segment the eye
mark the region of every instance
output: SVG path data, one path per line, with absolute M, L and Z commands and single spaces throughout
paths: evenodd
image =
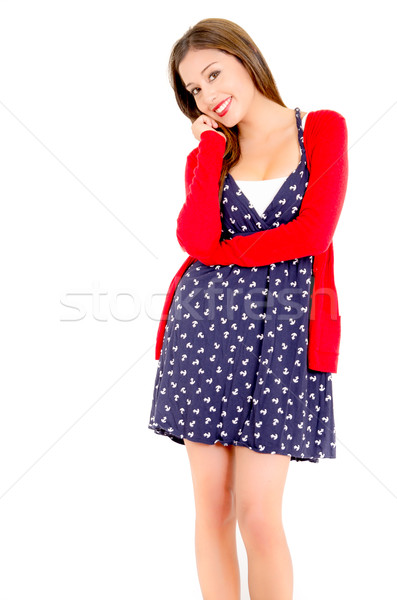
M 219 75 L 220 71 L 215 71 L 210 74 L 209 79 L 211 80 L 215 79 L 218 75 Z M 212 77 L 213 79 L 211 79 Z
M 220 73 L 220 71 L 213 71 L 215 72 L 211 72 L 209 76 L 209 80 L 212 81 L 217 78 Z M 195 87 L 197 88 L 193 88 L 190 92 L 193 96 L 195 96 L 199 93 L 200 89 L 199 87 Z

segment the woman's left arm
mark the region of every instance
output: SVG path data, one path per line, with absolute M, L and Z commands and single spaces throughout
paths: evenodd
M 325 252 L 331 243 L 341 212 L 347 188 L 348 170 L 348 161 L 347 146 L 348 138 L 346 122 L 343 116 L 334 111 L 324 111 L 329 113 L 316 133 L 310 155 L 310 177 L 298 215 L 290 222 L 266 231 L 261 231 L 247 235 L 236 235 L 232 239 L 220 242 L 207 254 L 194 257 L 207 265 L 219 264 L 223 265 L 236 264 L 240 266 L 261 266 Z

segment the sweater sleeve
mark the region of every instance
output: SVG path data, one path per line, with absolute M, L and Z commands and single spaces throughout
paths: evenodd
M 348 166 L 347 143 L 348 139 L 346 122 L 343 116 L 336 112 L 327 110 L 325 117 L 316 125 L 316 129 L 311 134 L 311 146 L 310 157 L 310 176 L 300 209 L 296 217 L 288 223 L 275 228 L 246 235 L 236 235 L 230 240 L 225 240 L 216 244 L 209 253 L 194 254 L 196 258 L 207 265 L 222 264 L 220 265 L 236 264 L 240 266 L 260 266 L 311 255 L 316 255 L 325 252 L 331 243 L 341 212 L 347 188 Z
M 218 246 L 222 229 L 219 199 L 219 184 L 226 142 L 225 138 L 215 131 L 206 130 L 202 133 L 199 144 L 187 157 L 185 173 L 186 199 L 178 216 L 176 234 L 180 246 L 191 255 L 195 257 L 200 254 L 206 255 Z

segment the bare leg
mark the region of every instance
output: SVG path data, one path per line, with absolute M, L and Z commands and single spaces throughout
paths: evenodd
M 240 578 L 236 542 L 236 505 L 234 491 L 234 447 L 219 444 L 209 445 L 184 439 L 187 450 L 191 468 L 194 491 L 196 512 L 195 531 L 195 547 L 198 575 L 201 589 L 204 600 L 240 600 Z
M 293 600 L 293 566 L 282 522 L 282 497 L 291 457 L 274 454 L 262 454 L 243 447 L 236 447 L 236 499 L 237 517 L 243 541 L 247 550 L 248 566 L 248 582 L 251 600 Z

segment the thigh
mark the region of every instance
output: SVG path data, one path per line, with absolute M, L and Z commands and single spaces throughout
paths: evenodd
M 235 448 L 235 479 L 237 518 L 243 520 L 252 517 L 254 521 L 265 520 L 278 524 L 281 518 L 283 493 L 291 457 L 277 454 L 266 454 L 257 452 L 244 447 L 240 446 Z
M 206 444 L 198 442 L 193 442 L 184 438 L 191 469 L 197 516 L 203 515 L 222 522 L 233 514 L 235 505 L 234 499 L 235 473 L 234 446 L 225 446 L 221 444 Z

